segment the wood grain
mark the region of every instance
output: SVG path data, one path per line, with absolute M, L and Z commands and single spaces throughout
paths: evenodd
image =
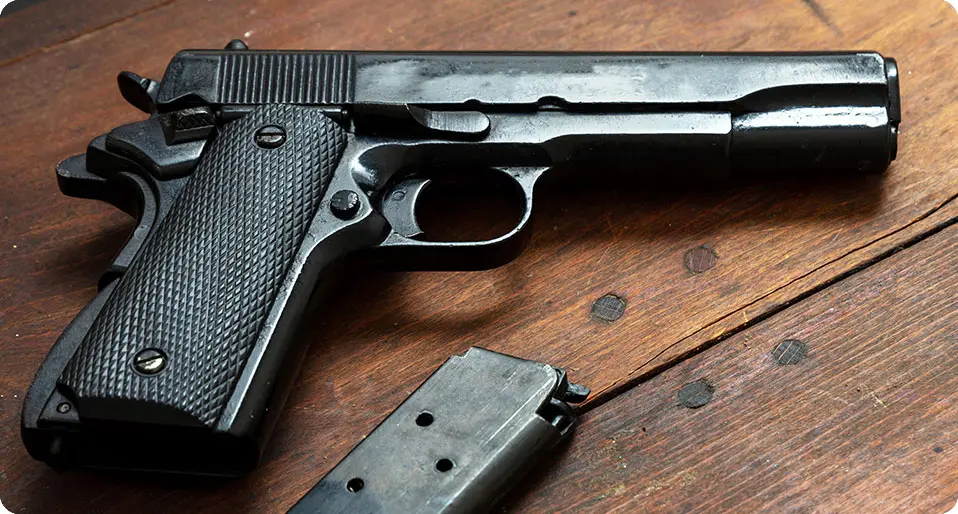
M 403 0 L 383 4 L 336 0 L 320 3 L 304 0 L 236 2 L 175 0 L 0 67 L 5 97 L 0 123 L 8 130 L 0 145 L 5 164 L 0 184 L 6 199 L 0 206 L 0 340 L 4 342 L 0 374 L 0 496 L 14 512 L 223 510 L 282 511 L 304 492 L 447 357 L 473 344 L 563 366 L 606 399 L 651 373 L 885 253 L 906 238 L 952 218 L 958 189 L 956 129 L 958 78 L 950 71 L 958 24 L 945 2 L 820 2 L 827 24 L 803 1 L 635 2 L 616 0 L 593 5 L 569 0 L 467 2 Z M 91 137 L 142 116 L 122 101 L 115 89 L 115 73 L 125 68 L 158 78 L 173 52 L 185 47 L 217 47 L 240 35 L 255 48 L 629 50 L 776 50 L 868 48 L 896 57 L 902 71 L 904 118 L 898 160 L 884 177 L 837 179 L 829 182 L 753 184 L 684 191 L 616 190 L 585 169 L 582 188 L 549 191 L 536 206 L 537 231 L 526 254 L 509 266 L 482 273 L 363 273 L 348 281 L 337 302 L 304 319 L 304 337 L 314 343 L 261 469 L 251 477 L 228 484 L 159 481 L 76 473 L 60 476 L 28 458 L 17 439 L 20 402 L 33 374 L 61 330 L 93 295 L 95 282 L 133 225 L 109 206 L 62 197 L 56 189 L 52 166 L 65 156 L 81 152 Z M 595 299 L 611 291 L 628 301 L 623 317 L 610 325 L 590 320 L 589 307 Z M 686 251 L 705 245 L 719 256 L 712 268 L 693 274 L 682 265 Z
M 586 414 L 570 446 L 545 466 L 549 471 L 525 485 L 534 489 L 517 495 L 506 512 L 653 512 L 944 513 L 958 503 L 958 354 L 955 350 L 958 339 L 958 226 L 948 229 L 829 288 L 661 374 Z M 703 379 L 715 389 L 711 402 L 695 410 L 682 406 L 676 396 L 681 389 Z M 805 358 L 782 366 L 773 355 L 774 348 L 784 345 L 808 345 Z
M 81 0 L 77 1 L 65 0 L 44 0 L 39 3 L 0 17 L 0 32 L 3 36 L 3 44 L 0 48 L 0 66 L 43 52 L 51 51 L 55 46 L 65 44 L 91 33 L 98 31 L 162 5 L 170 3 L 174 0 Z

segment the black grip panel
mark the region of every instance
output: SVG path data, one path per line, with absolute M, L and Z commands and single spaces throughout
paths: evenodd
M 57 382 L 76 402 L 81 417 L 213 427 L 224 408 L 318 208 L 347 143 L 345 131 L 321 112 L 306 107 L 267 105 L 226 126 L 212 142 L 182 194 L 123 277 Z M 150 376 L 134 368 L 136 355 L 147 348 L 165 353 L 165 368 Z M 273 149 L 261 148 L 255 141 L 256 130 L 271 124 L 285 129 L 286 142 Z

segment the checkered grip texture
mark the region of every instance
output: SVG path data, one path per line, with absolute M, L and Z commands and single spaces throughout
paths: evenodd
M 58 381 L 74 393 L 82 417 L 84 403 L 115 404 L 118 417 L 137 416 L 152 420 L 173 409 L 180 420 L 184 415 L 212 428 L 230 395 L 313 218 L 346 145 L 346 134 L 337 124 L 316 110 L 297 106 L 267 105 L 226 126 L 212 142 L 178 200 L 124 275 Z M 144 348 L 159 348 L 169 357 L 165 370 L 154 376 L 141 376 L 131 367 L 135 355 Z M 275 149 L 261 149 L 254 141 L 255 130 L 265 125 L 280 125 L 288 132 L 285 144 Z

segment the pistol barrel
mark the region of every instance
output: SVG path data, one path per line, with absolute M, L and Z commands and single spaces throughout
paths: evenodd
M 185 50 L 173 59 L 161 84 L 157 100 L 159 111 L 175 110 L 185 105 L 238 106 L 285 103 L 337 108 L 359 120 L 360 131 L 381 128 L 360 118 L 374 113 L 389 113 L 413 107 L 435 111 L 465 111 L 493 115 L 559 111 L 570 113 L 604 115 L 652 113 L 674 114 L 688 120 L 715 115 L 730 118 L 724 153 L 729 171 L 882 170 L 896 157 L 898 125 L 901 121 L 897 63 L 874 52 L 774 53 L 408 53 L 221 50 Z M 671 152 L 685 144 L 680 132 L 674 142 L 658 146 Z M 647 143 L 635 150 L 657 162 Z M 396 130 L 388 135 L 400 138 L 420 135 Z M 704 150 L 693 145 L 684 147 L 689 151 Z

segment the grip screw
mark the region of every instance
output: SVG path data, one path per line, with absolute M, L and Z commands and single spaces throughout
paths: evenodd
M 360 208 L 361 204 L 359 195 L 355 192 L 350 190 L 340 190 L 333 195 L 330 202 L 330 208 L 333 214 L 338 218 L 342 220 L 347 220 L 351 219 L 356 215 Z
M 56 406 L 56 411 L 61 414 L 66 414 L 70 412 L 71 408 L 72 408 L 70 404 L 66 402 L 62 402 Z
M 145 375 L 155 375 L 165 368 L 167 359 L 164 353 L 158 350 L 150 348 L 142 350 L 135 355 L 133 365 L 136 370 Z
M 256 144 L 262 148 L 267 149 L 273 149 L 282 145 L 286 139 L 286 134 L 284 128 L 274 125 L 267 125 L 256 131 L 255 138 Z

